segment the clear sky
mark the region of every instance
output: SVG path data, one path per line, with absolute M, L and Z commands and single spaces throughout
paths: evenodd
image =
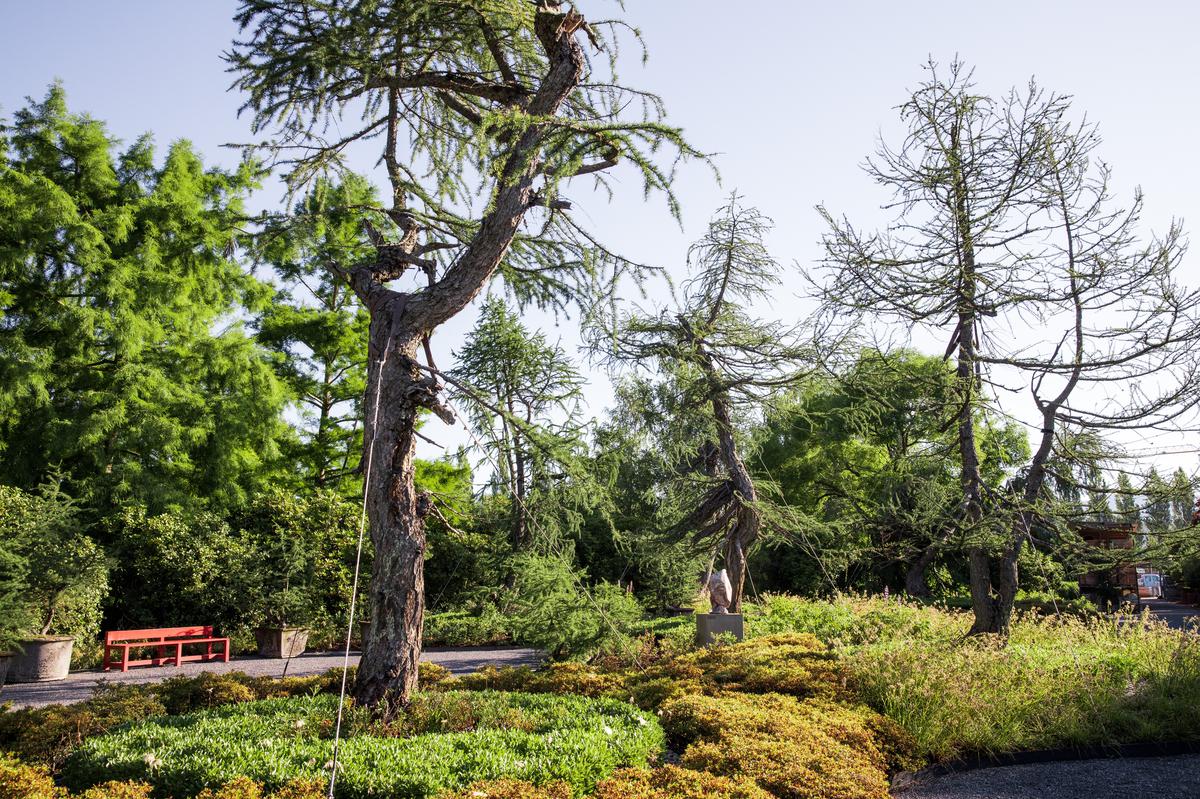
M 995 94 L 1035 76 L 1046 88 L 1075 96 L 1075 110 L 1100 124 L 1104 140 L 1100 153 L 1114 167 L 1117 192 L 1128 196 L 1138 184 L 1146 191 L 1146 222 L 1161 230 L 1173 216 L 1200 222 L 1200 168 L 1194 154 L 1200 123 L 1200 6 L 1186 1 L 1100 2 L 1012 0 L 1002 3 L 914 2 L 797 2 L 793 0 L 627 0 L 624 17 L 644 31 L 652 55 L 645 68 L 632 61 L 622 71 L 627 82 L 662 94 L 673 122 L 684 127 L 695 144 L 717 155 L 722 185 L 700 166 L 685 171 L 675 186 L 684 203 L 684 226 L 675 225 L 660 202 L 643 205 L 632 174 L 614 203 L 582 190 L 570 193 L 584 220 L 606 241 L 631 257 L 680 271 L 686 249 L 729 190 L 735 188 L 778 223 L 769 244 L 782 263 L 811 264 L 818 256 L 821 227 L 813 206 L 820 202 L 869 227 L 883 220 L 877 207 L 884 198 L 858 168 L 879 137 L 897 131 L 895 108 L 920 78 L 927 57 L 947 62 L 957 55 L 974 66 L 981 90 Z M 161 146 L 181 137 L 192 140 L 210 162 L 234 163 L 237 155 L 219 145 L 250 139 L 247 119 L 236 116 L 240 98 L 226 91 L 229 80 L 219 56 L 234 35 L 233 0 L 0 0 L 0 115 L 7 116 L 29 95 L 40 96 L 53 78 L 63 79 L 72 109 L 90 112 L 126 142 L 150 129 Z M 792 278 L 774 304 L 772 313 L 794 319 L 804 310 L 800 280 Z M 468 313 L 438 334 L 443 364 L 474 318 Z M 570 348 L 577 344 L 573 321 L 530 317 Z M 601 18 L 619 11 L 610 0 L 578 0 L 583 13 Z M 611 395 L 598 374 L 591 405 L 597 413 Z M 1155 447 L 1200 446 L 1160 436 L 1141 445 Z M 1198 459 L 1191 454 L 1168 460 L 1193 472 Z M 1195 256 L 1188 261 L 1188 283 L 1200 282 Z M 463 439 L 448 430 L 434 436 L 452 446 Z M 265 206 L 279 202 L 274 187 L 258 200 Z

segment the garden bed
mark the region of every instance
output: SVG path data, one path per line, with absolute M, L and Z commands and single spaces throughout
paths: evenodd
M 663 749 L 663 732 L 654 717 L 620 702 L 577 697 L 485 692 L 450 692 L 418 695 L 409 711 L 391 725 L 373 725 L 360 709 L 350 711 L 339 756 L 338 797 L 425 797 L 485 779 L 516 779 L 537 783 L 562 781 L 579 794 L 593 790 L 597 782 L 621 766 L 644 765 Z M 294 781 L 319 782 L 328 780 L 337 700 L 335 696 L 295 697 L 236 704 L 174 717 L 150 719 L 85 741 L 64 764 L 59 781 L 78 791 L 112 779 L 147 782 L 160 794 L 183 799 L 244 776 L 274 790 Z

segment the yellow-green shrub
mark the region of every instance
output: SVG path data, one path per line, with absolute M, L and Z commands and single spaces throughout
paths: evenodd
M 572 791 L 568 784 L 561 782 L 554 782 L 539 786 L 523 781 L 505 779 L 479 782 L 473 784 L 464 789 L 439 793 L 434 799 L 572 799 Z
M 151 799 L 153 787 L 145 782 L 125 782 L 111 781 L 85 790 L 82 794 L 76 794 L 77 799 Z
M 56 786 L 47 768 L 41 765 L 35 766 L 25 764 L 10 755 L 0 754 L 0 799 L 67 799 L 66 791 Z
M 625 691 L 640 707 L 652 709 L 673 698 L 695 694 L 713 695 L 728 691 L 751 693 L 782 693 L 804 698 L 844 698 L 849 696 L 845 671 L 830 648 L 814 636 L 805 633 L 761 637 L 736 644 L 708 647 L 665 660 L 639 673 L 628 672 Z
M 436 663 L 421 661 L 418 665 L 418 684 L 423 689 L 429 689 L 439 684 L 452 677 L 451 671 L 445 667 Z
M 850 747 L 837 744 L 828 738 L 814 734 L 801 741 L 782 740 L 760 735 L 727 734 L 715 742 L 697 742 L 686 750 L 681 761 L 685 766 L 727 776 L 749 778 L 779 799 L 889 799 L 888 780 L 884 771 L 868 757 Z
M 802 700 L 779 694 L 749 695 L 730 692 L 715 696 L 690 695 L 669 701 L 661 710 L 662 723 L 674 745 L 687 747 L 682 758 L 683 765 L 723 776 L 748 778 L 782 799 L 882 799 L 887 796 L 888 769 L 911 764 L 911 742 L 896 728 L 866 708 L 841 705 L 825 700 Z
M 622 769 L 598 784 L 594 799 L 774 799 L 769 794 L 749 779 L 725 777 L 703 771 L 668 765 L 654 769 Z
M 585 664 L 576 662 L 561 662 L 551 664 L 542 670 L 535 670 L 527 666 L 497 668 L 490 666 L 473 673 L 457 678 L 453 681 L 453 687 L 469 690 L 486 690 L 519 691 L 530 693 L 542 693 L 575 694 L 593 698 L 626 698 L 625 676 L 620 673 L 606 673 Z
M 180 676 L 169 678 L 157 686 L 156 692 L 169 714 L 176 715 L 216 706 L 252 701 L 257 697 L 248 684 L 251 679 L 243 673 L 217 674 L 206 672 L 194 677 Z

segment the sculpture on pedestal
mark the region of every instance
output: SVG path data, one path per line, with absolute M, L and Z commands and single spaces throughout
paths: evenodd
M 709 593 L 713 614 L 727 614 L 732 600 L 732 586 L 725 568 L 710 575 L 707 586 Z

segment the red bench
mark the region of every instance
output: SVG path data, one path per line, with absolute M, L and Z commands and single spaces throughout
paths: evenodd
M 103 670 L 108 671 L 117 667 L 124 673 L 130 666 L 171 664 L 178 666 L 185 662 L 229 661 L 229 638 L 213 637 L 213 626 L 201 626 L 117 631 L 105 632 Z M 131 650 L 155 649 L 155 657 L 130 660 Z M 190 645 L 204 645 L 205 652 L 184 654 L 184 647 Z M 222 651 L 213 652 L 216 643 L 223 644 Z M 173 649 L 173 654 L 165 654 Z

